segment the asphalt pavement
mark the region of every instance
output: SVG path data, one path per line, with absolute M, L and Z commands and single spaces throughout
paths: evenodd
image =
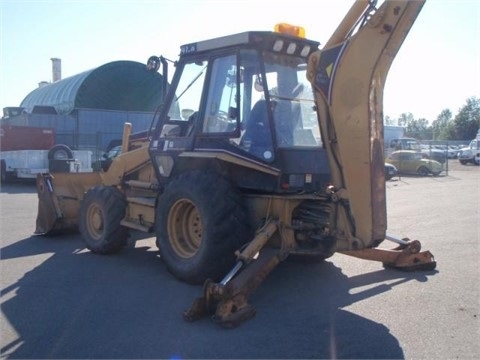
M 287 359 L 374 359 L 480 359 L 479 337 L 480 287 L 480 166 L 452 168 L 448 174 L 437 177 L 401 177 L 387 182 L 388 234 L 420 240 L 424 249 L 431 251 L 437 262 L 437 270 L 411 273 L 385 269 L 381 264 L 337 254 L 320 264 L 305 264 L 287 261 L 277 267 L 250 299 L 257 312 L 256 316 L 236 329 L 223 329 L 207 318 L 191 323 L 182 320 L 182 313 L 202 291 L 201 286 L 191 286 L 175 280 L 167 271 L 158 255 L 153 237 L 141 239 L 117 255 L 98 256 L 86 250 L 78 233 L 52 237 L 33 236 L 37 209 L 36 189 L 32 183 L 16 183 L 3 185 L 0 192 L 1 239 L 0 260 L 1 286 L 0 344 L 2 359 L 60 358 L 70 359 L 132 358 L 141 359 L 241 359 Z M 395 247 L 385 242 L 381 246 Z

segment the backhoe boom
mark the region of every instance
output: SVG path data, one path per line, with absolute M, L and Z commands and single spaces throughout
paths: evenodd
M 383 91 L 387 74 L 394 58 L 423 5 L 425 1 L 385 1 L 378 9 L 374 9 L 369 1 L 360 0 L 356 2 L 323 49 L 313 54 L 310 58 L 307 75 L 314 88 L 319 121 L 322 131 L 331 169 L 332 192 L 340 198 L 336 220 L 338 237 L 337 250 L 352 250 L 374 246 L 384 240 L 387 225 L 386 212 L 383 139 Z

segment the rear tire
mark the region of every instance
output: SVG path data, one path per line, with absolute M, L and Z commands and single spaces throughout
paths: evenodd
M 430 172 L 429 171 L 425 166 L 421 166 L 417 171 L 418 175 L 425 176 L 429 175 Z
M 108 186 L 97 186 L 89 189 L 81 203 L 79 223 L 79 229 L 88 249 L 95 253 L 102 254 L 109 254 L 117 252 L 126 244 L 129 234 L 128 228 L 119 224 L 125 215 L 127 203 L 122 193 L 114 187 Z
M 242 195 L 225 179 L 213 173 L 204 173 L 196 171 L 180 175 L 169 184 L 159 199 L 156 212 L 157 244 L 162 258 L 168 269 L 174 276 L 183 281 L 194 284 L 202 284 L 208 279 L 217 281 L 229 271 L 235 262 L 235 250 L 239 249 L 243 244 L 253 238 L 253 232 L 247 218 L 247 212 L 244 207 Z

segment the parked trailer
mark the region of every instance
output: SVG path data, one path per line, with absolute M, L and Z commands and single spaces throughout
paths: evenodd
M 54 145 L 55 141 L 55 133 L 53 128 L 40 128 L 34 127 L 2 125 L 0 129 L 0 167 L 1 181 L 4 182 L 10 179 L 34 179 L 39 174 L 46 173 L 50 171 L 61 172 L 92 172 L 92 152 L 87 150 L 76 151 L 72 151 L 68 146 L 61 144 Z
M 55 145 L 51 150 L 19 150 L 3 152 L 0 153 L 1 173 L 1 181 L 4 182 L 13 179 L 35 179 L 38 174 L 46 173 L 55 171 L 58 172 L 92 172 L 92 152 L 84 150 L 76 151 L 71 151 L 71 157 L 64 157 L 65 152 L 62 151 L 62 155 L 52 158 L 53 151 L 58 152 L 59 145 Z
M 5 124 L 18 127 L 49 128 L 55 129 L 55 144 L 64 144 L 72 149 L 79 150 L 87 150 L 92 151 L 92 161 L 94 170 L 99 170 L 94 167 L 96 162 L 103 160 L 103 154 L 107 152 L 113 147 L 121 143 L 124 122 L 131 123 L 134 131 L 143 131 L 149 129 L 154 115 L 154 112 L 144 111 L 125 111 L 94 109 L 76 109 L 72 113 L 66 114 L 54 114 L 22 113 L 20 110 L 20 115 L 10 116 L 1 120 Z M 51 146 L 42 149 L 49 150 Z M 9 108 L 9 110 L 14 109 L 22 109 L 20 108 Z
M 55 143 L 55 129 L 51 127 L 42 127 L 22 126 L 6 125 L 2 124 L 0 127 L 0 151 L 2 152 L 16 150 L 23 150 L 27 149 L 34 150 L 49 150 Z

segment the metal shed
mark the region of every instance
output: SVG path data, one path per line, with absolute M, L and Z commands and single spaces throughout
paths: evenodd
M 132 61 L 115 61 L 61 80 L 39 87 L 28 94 L 20 105 L 28 113 L 35 112 L 34 107 L 54 107 L 58 114 L 68 114 L 75 109 L 94 109 L 128 111 L 155 111 L 161 101 L 162 87 L 162 78 L 159 73 L 147 71 L 145 64 Z
M 46 127 L 55 129 L 55 143 L 66 145 L 74 150 L 93 150 L 92 161 L 101 158 L 103 152 L 108 150 L 112 143 L 122 138 L 124 122 L 132 123 L 134 133 L 148 130 L 152 123 L 154 113 L 158 108 L 169 85 L 159 73 L 147 71 L 145 64 L 132 61 L 114 61 L 76 75 L 41 86 L 30 92 L 21 103 L 20 107 L 10 108 L 9 116 L 4 116 L 1 120 L 3 124 L 15 126 Z

